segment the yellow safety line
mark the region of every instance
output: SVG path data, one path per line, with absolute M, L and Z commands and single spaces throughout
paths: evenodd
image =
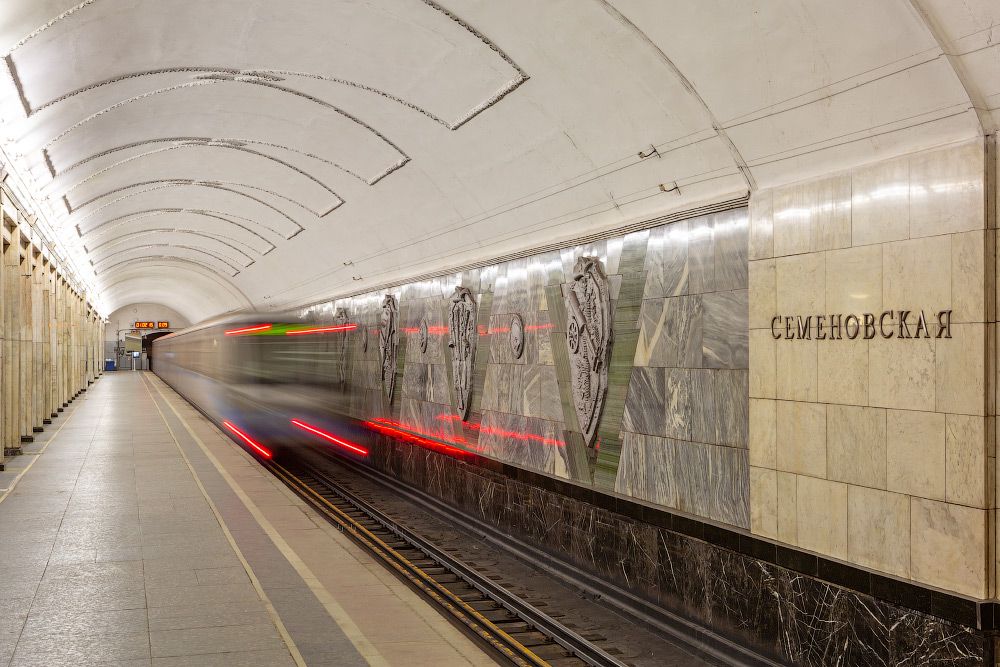
M 297 572 L 364 659 L 374 667 L 389 667 L 390 663 L 384 658 L 322 583 L 273 526 L 198 436 L 156 383 L 150 382 L 181 422 L 192 438 L 215 467 L 257 522 Z
M 66 419 L 63 423 L 53 434 L 46 444 L 34 455 L 35 457 L 21 472 L 14 480 L 11 485 L 0 497 L 0 504 L 13 491 L 17 484 L 38 460 L 42 454 L 66 425 L 70 419 L 80 407 L 79 403 L 73 410 L 66 415 Z
M 251 567 L 237 544 L 213 501 L 207 492 L 200 478 L 182 448 L 174 432 L 152 394 L 147 384 L 146 390 L 171 435 L 176 447 L 192 475 L 197 485 L 213 512 L 226 537 L 245 570 L 252 584 L 284 642 L 297 666 L 302 667 L 307 667 L 305 661 Z
M 521 651 L 539 667 L 550 667 L 546 662 L 494 624 L 456 595 L 386 544 L 381 539 L 288 471 L 277 463 L 269 462 L 268 464 L 279 471 L 279 476 L 287 478 L 308 494 L 336 513 L 335 519 L 364 542 L 370 548 L 450 611 L 466 623 L 509 658 L 525 666 L 530 667 L 528 663 L 490 636 L 491 631 Z M 425 582 L 414 581 L 413 577 L 391 559 L 386 557 L 383 551 L 416 572 Z M 452 601 L 442 600 L 441 595 L 430 588 L 443 592 Z M 479 631 L 472 627 L 477 623 L 487 627 Z M 466 621 L 465 615 L 474 617 L 474 622 Z M 462 609 L 457 609 L 452 605 L 458 605 Z

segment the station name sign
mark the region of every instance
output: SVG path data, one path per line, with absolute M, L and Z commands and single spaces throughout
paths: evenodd
M 771 321 L 771 332 L 774 339 L 798 340 L 842 340 L 845 336 L 851 340 L 858 338 L 873 339 L 878 335 L 885 339 L 894 338 L 902 339 L 931 338 L 931 331 L 924 311 L 896 310 L 887 310 L 878 315 L 871 313 L 845 315 L 841 314 L 801 316 L 774 316 Z M 950 329 L 952 310 L 937 311 L 935 323 L 933 313 L 930 321 L 938 327 L 934 338 L 952 338 Z

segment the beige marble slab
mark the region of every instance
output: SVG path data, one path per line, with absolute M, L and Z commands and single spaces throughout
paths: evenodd
M 906 578 L 910 577 L 910 498 L 905 495 L 857 486 L 848 486 L 848 560 L 854 563 Z
M 836 405 L 829 405 L 827 409 L 827 470 L 829 479 L 880 489 L 886 489 L 887 473 L 886 432 L 886 409 Z
M 848 485 L 841 483 L 800 475 L 797 480 L 797 530 L 798 546 L 841 559 L 847 559 L 848 535 Z
M 827 406 L 823 404 L 783 401 L 777 401 L 776 406 L 776 463 L 779 470 L 817 477 L 826 477 L 827 469 L 826 435 L 827 417 Z
M 945 415 L 938 413 L 901 410 L 889 410 L 886 417 L 887 461 L 887 490 L 925 498 L 944 500 L 946 496 L 946 448 Z
M 984 556 L 985 552 L 987 511 L 927 499 L 911 498 L 911 577 L 915 580 L 974 597 L 986 597 L 986 568 Z

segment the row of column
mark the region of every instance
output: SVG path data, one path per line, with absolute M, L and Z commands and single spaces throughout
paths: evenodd
M 29 442 L 102 372 L 104 324 L 83 293 L 78 292 L 51 258 L 45 248 L 32 241 L 29 230 L 19 223 L 19 211 L 0 194 L 0 214 L 2 238 L 2 266 L 0 272 L 0 437 L 3 447 L 0 469 L 5 458 L 22 453 L 23 443 Z

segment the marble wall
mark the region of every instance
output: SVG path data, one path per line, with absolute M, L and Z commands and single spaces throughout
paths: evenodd
M 327 321 L 342 307 L 359 329 L 351 333 L 345 402 L 351 416 L 364 421 L 377 420 L 456 449 L 743 528 L 750 525 L 748 426 L 748 209 L 738 208 L 395 288 L 311 306 L 302 314 Z M 584 441 L 573 401 L 567 340 L 567 291 L 578 257 L 598 256 L 608 277 L 613 341 L 610 357 L 607 395 L 592 446 Z M 448 305 L 456 284 L 469 288 L 477 300 L 479 337 L 469 418 L 461 419 L 452 393 L 453 361 L 448 345 Z M 381 299 L 390 292 L 399 304 L 396 395 L 389 402 L 380 388 L 378 338 Z M 510 346 L 511 320 L 516 314 L 523 321 L 525 342 L 520 358 Z M 421 324 L 429 331 L 426 350 L 420 344 Z
M 622 423 L 624 437 L 616 491 L 735 526 L 749 528 L 748 409 L 748 324 L 747 219 L 743 211 L 731 211 L 651 229 L 645 265 L 647 275 L 639 316 L 639 332 Z
M 994 411 L 986 399 L 988 321 L 996 296 L 987 290 L 983 142 L 975 141 L 865 166 L 815 180 L 755 193 L 751 200 L 749 243 L 749 419 L 750 525 L 753 533 L 896 576 L 981 598 L 992 595 L 992 568 L 987 553 L 995 496 L 995 446 L 986 426 Z M 834 338 L 829 328 L 835 314 L 858 316 L 859 335 Z M 875 324 L 889 310 L 886 327 L 864 328 L 866 312 Z M 914 335 L 919 311 L 927 313 L 927 330 Z M 940 311 L 950 311 L 950 332 L 940 331 L 948 321 L 937 316 Z

